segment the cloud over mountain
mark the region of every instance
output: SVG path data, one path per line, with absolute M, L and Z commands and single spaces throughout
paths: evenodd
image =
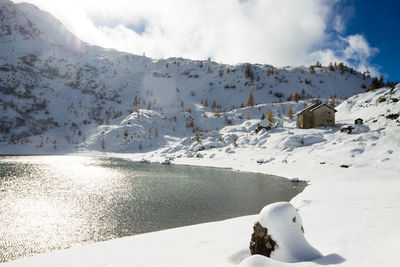
M 149 0 L 143 5 L 143 1 L 107 0 L 96 1 L 92 0 L 81 1 L 71 0 L 50 1 L 46 0 L 27 0 L 58 17 L 76 36 L 88 43 L 138 54 L 144 53 L 148 56 L 156 58 L 179 56 L 196 59 L 204 59 L 210 57 L 217 61 L 229 63 L 247 62 L 272 64 L 280 66 L 310 64 L 318 60 L 325 64 L 332 60 L 342 61 L 362 71 L 369 69 L 374 73 L 378 71 L 369 65 L 369 60 L 378 50 L 370 47 L 367 40 L 361 35 L 343 36 L 346 19 L 342 17 L 337 7 L 338 1 L 314 0 L 307 1 L 287 0 L 247 0 L 237 1 L 227 0 L 213 1 L 177 0 L 173 1 Z

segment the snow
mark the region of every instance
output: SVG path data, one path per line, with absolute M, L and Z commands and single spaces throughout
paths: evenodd
M 400 208 L 400 118 L 400 85 L 393 89 L 385 88 L 362 94 L 361 84 L 370 84 L 370 78 L 357 73 L 340 75 L 338 70 L 330 71 L 324 66 L 312 75 L 306 67 L 275 68 L 273 74 L 267 72 L 269 65 L 252 65 L 255 77 L 260 76 L 252 81 L 244 76 L 245 64 L 230 66 L 210 61 L 195 61 L 179 58 L 156 60 L 91 46 L 79 41 L 67 31 L 56 31 L 61 27 L 57 20 L 28 4 L 15 5 L 7 0 L 0 0 L 4 27 L 0 29 L 2 34 L 10 26 L 11 33 L 0 36 L 0 79 L 2 110 L 0 126 L 11 131 L 0 131 L 0 154 L 72 154 L 120 157 L 135 161 L 198 165 L 270 174 L 307 181 L 310 185 L 290 202 L 301 217 L 305 231 L 303 240 L 296 232 L 297 238 L 289 241 L 302 243 L 307 251 L 303 253 L 276 254 L 274 259 L 251 255 L 248 248 L 253 224 L 259 219 L 258 215 L 173 229 L 74 247 L 1 264 L 5 266 L 239 266 L 315 266 L 333 264 L 344 266 L 398 266 L 398 251 Z M 303 89 L 313 97 L 352 96 L 336 107 L 336 127 L 297 129 L 295 119 L 285 116 L 290 106 L 294 114 L 312 104 L 310 99 L 284 102 L 288 96 Z M 250 90 L 254 91 L 256 106 L 238 108 L 241 101 L 245 103 Z M 310 259 L 318 253 L 305 243 L 310 244 L 323 255 L 319 258 L 308 262 L 284 262 Z M 341 127 L 347 125 L 356 127 L 352 134 L 340 133 Z M 285 206 L 279 218 L 294 215 L 294 210 Z M 276 123 L 260 119 L 271 111 Z M 272 128 L 255 133 L 258 124 Z M 364 125 L 353 125 L 356 118 L 364 119 Z M 282 93 L 281 103 L 274 93 Z M 205 98 L 208 103 L 207 107 L 200 104 Z M 216 99 L 216 107 L 211 107 L 212 99 Z M 304 84 L 305 79 L 312 80 L 311 84 Z M 19 25 L 28 30 L 21 33 Z
M 271 254 L 271 259 L 284 262 L 297 262 L 314 260 L 323 256 L 306 241 L 302 228 L 303 228 L 301 217 L 294 206 L 286 202 L 277 202 L 264 207 L 261 211 L 258 220 L 263 227 L 268 229 L 268 233 L 271 237 L 278 245 L 276 249 Z
M 396 163 L 400 160 L 399 145 L 399 127 L 386 117 L 387 112 L 400 113 L 400 105 L 393 105 L 389 97 L 386 102 L 375 101 L 384 95 L 396 98 L 400 97 L 400 85 L 394 90 L 386 89 L 375 92 L 354 96 L 337 107 L 337 128 L 296 129 L 292 121 L 285 121 L 283 127 L 261 132 L 257 135 L 241 130 L 243 126 L 238 123 L 238 145 L 226 144 L 227 152 L 220 147 L 210 148 L 195 152 L 193 157 L 189 157 L 187 149 L 194 142 L 186 138 L 173 140 L 171 148 L 133 154 L 101 153 L 96 155 L 117 156 L 137 161 L 146 160 L 154 162 L 163 162 L 168 156 L 172 164 L 186 164 L 227 168 L 238 170 L 272 174 L 309 181 L 309 186 L 300 194 L 290 201 L 300 214 L 305 233 L 303 238 L 324 256 L 309 262 L 290 263 L 259 256 L 251 256 L 248 248 L 253 224 L 259 219 L 258 215 L 242 217 L 224 221 L 197 225 L 157 232 L 71 248 L 6 263 L 4 266 L 157 266 L 247 266 L 317 266 L 323 264 L 336 264 L 342 266 L 397 266 L 397 243 L 400 237 L 400 231 L 398 227 L 400 195 L 400 166 Z M 309 137 L 312 141 L 317 136 L 325 140 L 311 143 L 300 146 L 292 146 L 292 150 L 282 149 L 277 140 L 283 140 L 293 136 Z M 352 134 L 340 133 L 340 125 L 353 124 L 356 117 L 363 117 L 367 122 L 362 127 L 368 130 Z M 341 168 L 341 164 L 348 164 L 350 168 Z M 259 139 L 254 145 L 249 141 Z M 202 157 L 195 157 L 196 153 L 201 153 Z M 264 160 L 262 164 L 256 163 L 260 159 Z M 202 145 L 207 146 L 207 142 L 203 140 Z M 263 146 L 259 146 L 259 142 L 265 142 Z M 84 152 L 90 154 L 95 152 Z

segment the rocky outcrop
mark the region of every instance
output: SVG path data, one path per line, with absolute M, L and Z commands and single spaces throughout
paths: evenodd
M 253 232 L 251 237 L 250 246 L 251 255 L 259 254 L 265 256 L 270 257 L 271 253 L 276 248 L 277 244 L 271 237 L 268 233 L 268 229 L 261 226 L 260 222 L 256 222 L 253 227 Z

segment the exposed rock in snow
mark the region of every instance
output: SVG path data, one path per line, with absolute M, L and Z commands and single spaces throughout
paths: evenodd
M 250 246 L 250 250 L 252 255 L 257 254 L 263 255 L 269 257 L 274 250 L 276 246 L 277 246 L 276 241 L 274 241 L 268 233 L 268 229 L 261 226 L 260 222 L 256 222 L 253 227 L 253 232 L 251 237 Z
M 287 202 L 277 202 L 264 207 L 260 213 L 258 221 L 263 228 L 268 229 L 264 236 L 268 236 L 268 242 L 265 243 L 270 246 L 270 251 L 266 251 L 270 254 L 271 259 L 284 262 L 297 262 L 314 260 L 321 257 L 321 253 L 310 245 L 305 238 L 303 224 L 300 216 L 295 207 L 291 204 Z

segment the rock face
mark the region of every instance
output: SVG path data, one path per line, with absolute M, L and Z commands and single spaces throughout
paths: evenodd
M 272 251 L 274 251 L 275 247 L 277 244 L 271 237 L 268 233 L 268 229 L 261 226 L 260 222 L 256 222 L 253 227 L 253 232 L 251 237 L 250 246 L 251 255 L 260 254 L 265 256 L 270 257 Z

